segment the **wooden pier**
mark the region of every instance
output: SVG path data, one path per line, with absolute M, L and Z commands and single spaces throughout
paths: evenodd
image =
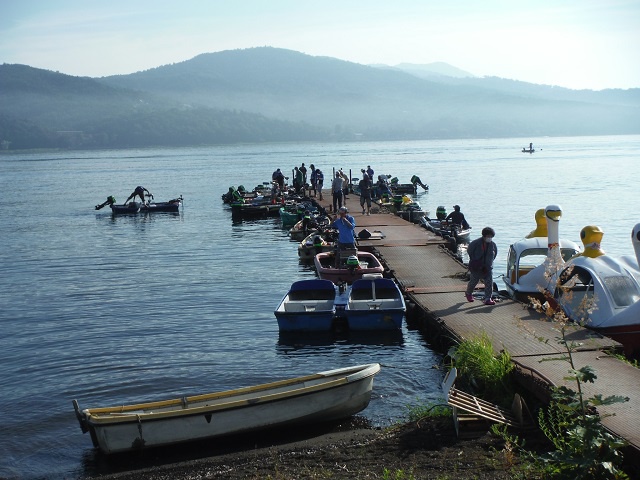
M 358 242 L 361 248 L 376 252 L 401 287 L 409 303 L 414 306 L 427 336 L 436 342 L 449 343 L 476 336 L 484 332 L 491 340 L 496 353 L 503 349 L 511 355 L 520 381 L 533 393 L 544 401 L 549 392 L 549 386 L 565 386 L 575 388 L 566 381 L 570 365 L 560 358 L 564 350 L 557 340 L 560 335 L 557 325 L 541 314 L 519 302 L 507 299 L 498 302 L 493 306 L 486 306 L 480 301 L 468 303 L 464 295 L 466 284 L 466 267 L 445 247 L 446 241 L 416 224 L 410 223 L 391 213 L 374 213 L 369 216 L 362 215 L 358 196 L 350 195 L 347 206 L 356 220 L 356 234 L 366 228 L 373 236 Z M 621 350 L 619 344 L 590 330 L 580 327 L 571 327 L 566 337 L 580 344 L 573 356 L 577 369 L 588 365 L 594 368 L 597 376 L 595 383 L 583 385 L 586 396 L 600 394 L 604 397 L 616 395 L 630 398 L 628 402 L 599 407 L 603 425 L 611 432 L 627 441 L 632 449 L 640 450 L 640 370 L 612 356 L 605 354 L 605 350 Z M 324 198 L 331 200 L 330 194 Z

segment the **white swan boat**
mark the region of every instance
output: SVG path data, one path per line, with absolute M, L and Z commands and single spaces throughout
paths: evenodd
M 614 257 L 606 255 L 599 245 L 604 233 L 598 226 L 585 226 L 581 231 L 581 236 L 584 246 L 584 252 L 568 261 L 559 273 L 554 297 L 569 318 L 601 333 L 621 343 L 627 355 L 636 355 L 640 352 L 640 222 L 632 229 L 632 240 L 635 252 L 635 259 L 631 256 Z
M 568 259 L 579 253 L 578 244 L 569 240 L 559 238 L 559 224 L 562 213 L 561 207 L 557 205 L 550 205 L 543 209 L 539 209 L 536 213 L 537 228 L 525 238 L 511 245 L 508 253 L 506 274 L 503 279 L 509 296 L 520 301 L 528 302 L 530 297 L 542 299 L 547 291 L 553 294 L 555 278 L 556 274 Z

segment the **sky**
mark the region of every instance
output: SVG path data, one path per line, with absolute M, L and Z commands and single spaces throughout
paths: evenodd
M 477 76 L 491 76 L 574 89 L 640 88 L 640 0 L 214 0 L 0 0 L 0 63 L 22 64 L 76 76 L 98 77 L 130 73 L 188 60 L 202 53 L 266 46 L 289 49 L 315 56 L 325 56 L 362 64 L 424 64 L 444 62 Z

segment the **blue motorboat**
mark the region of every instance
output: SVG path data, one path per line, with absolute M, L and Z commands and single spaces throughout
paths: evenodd
M 306 331 L 331 331 L 336 310 L 335 303 L 337 288 L 331 280 L 317 279 L 295 281 L 274 312 L 278 322 L 279 331 L 297 332 Z
M 344 312 L 349 330 L 357 331 L 366 330 L 397 330 L 401 328 L 406 309 L 404 298 L 396 283 L 392 279 L 382 278 L 376 275 L 368 275 L 356 281 L 348 288 L 346 307 L 345 305 Z

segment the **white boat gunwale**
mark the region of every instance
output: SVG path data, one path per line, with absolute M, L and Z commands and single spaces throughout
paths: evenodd
M 295 397 L 310 395 L 319 391 L 329 390 L 376 375 L 380 369 L 380 364 L 375 363 L 337 369 L 300 377 L 226 391 L 167 400 L 111 407 L 90 408 L 80 410 L 75 400 L 74 405 L 84 431 L 87 425 L 82 423 L 100 426 L 112 424 L 137 423 L 143 421 L 163 420 L 173 418 L 181 418 L 206 414 L 212 412 L 250 407 L 259 404 L 271 403 Z M 210 405 L 188 407 L 189 403 L 200 403 L 269 390 L 275 388 L 291 386 L 297 384 L 302 384 L 300 388 L 270 394 L 256 398 L 248 398 Z M 345 374 L 350 371 L 355 372 L 332 380 L 311 385 L 304 385 L 308 382 Z M 152 409 L 177 407 L 179 408 L 160 412 L 153 412 Z

